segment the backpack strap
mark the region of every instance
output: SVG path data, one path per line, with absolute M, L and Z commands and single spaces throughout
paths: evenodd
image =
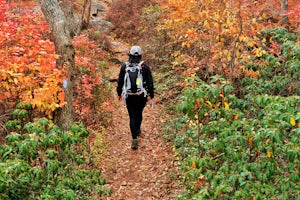
M 147 92 L 143 85 L 144 83 L 144 78 L 142 73 L 143 71 L 144 65 L 144 61 L 142 61 L 138 64 L 140 71 L 140 73 L 142 77 L 142 81 L 141 79 L 142 83 L 142 89 L 141 93 L 144 93 L 144 97 L 147 97 Z
M 127 81 L 129 77 L 127 70 L 127 67 L 128 69 L 130 63 L 129 62 L 125 62 L 125 74 L 123 86 L 122 94 L 121 94 L 125 100 L 128 96 L 127 89 L 126 87 L 127 85 Z

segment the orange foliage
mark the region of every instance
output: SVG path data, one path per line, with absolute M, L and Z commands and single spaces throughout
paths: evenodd
M 90 119 L 99 120 L 95 115 L 95 112 L 99 114 L 106 105 L 102 105 L 98 102 L 100 98 L 103 99 L 105 98 L 97 95 L 104 95 L 97 92 L 97 88 L 101 88 L 101 75 L 99 67 L 104 67 L 100 66 L 98 62 L 104 58 L 104 54 L 100 48 L 92 41 L 85 35 L 79 35 L 74 38 L 73 43 L 75 48 L 76 54 L 75 60 L 76 62 L 76 67 L 74 83 L 74 96 L 75 94 L 74 103 L 74 108 L 77 115 L 77 119 L 83 122 L 87 125 L 94 122 L 94 121 Z
M 256 78 L 259 74 L 259 71 L 255 71 L 252 69 L 248 69 L 250 70 L 245 70 L 244 72 L 245 76 Z
M 154 0 L 140 0 L 136 1 L 126 0 L 117 0 L 112 2 L 107 13 L 106 19 L 111 22 L 115 25 L 115 29 L 114 31 L 119 38 L 127 39 L 129 42 L 134 43 L 140 36 L 140 32 L 139 28 L 141 24 L 142 9 L 156 1 Z
M 28 2 L 8 3 L 4 0 L 0 0 L 0 72 L 0 80 L 2 84 L 0 86 L 0 103 L 8 108 L 13 108 L 19 102 L 25 101 L 32 103 L 35 109 L 51 117 L 52 112 L 65 104 L 62 86 L 66 71 L 61 68 L 57 68 L 56 63 L 57 55 L 55 55 L 55 48 L 53 42 L 49 41 L 50 31 L 48 26 L 45 21 L 41 11 L 33 11 L 34 5 L 33 1 Z M 103 52 L 91 41 L 89 41 L 88 36 L 80 35 L 75 37 L 73 41 L 76 53 L 76 68 L 74 76 L 74 101 L 75 111 L 81 119 L 90 117 L 91 111 L 95 104 L 96 98 L 94 94 L 95 87 L 99 87 L 101 78 L 98 67 L 97 61 L 103 58 Z
M 166 45 L 172 45 L 179 50 L 172 53 L 175 58 L 174 68 L 180 67 L 182 69 L 183 64 L 185 68 L 184 75 L 189 75 L 202 70 L 209 74 L 223 74 L 227 77 L 238 77 L 245 72 L 244 67 L 250 62 L 250 58 L 261 56 L 264 52 L 265 41 L 260 37 L 260 33 L 264 28 L 273 26 L 279 23 L 283 14 L 281 11 L 281 1 L 272 1 L 260 0 L 256 1 L 244 0 L 234 0 L 236 1 L 226 0 L 221 1 L 209 0 L 204 1 L 184 0 L 181 1 L 173 0 L 161 3 L 161 7 L 164 11 L 163 19 L 157 27 L 159 31 L 164 31 L 173 42 Z M 294 12 L 300 9 L 296 0 L 291 0 L 289 3 L 289 13 L 283 13 L 289 15 L 291 27 L 295 27 L 299 21 L 299 13 Z M 182 60 L 183 54 L 185 58 L 193 58 L 193 62 L 185 62 L 186 59 Z M 259 72 L 255 74 L 251 71 L 250 76 L 256 76 Z
M 54 44 L 44 37 L 49 34 L 49 30 L 47 24 L 43 21 L 41 12 L 36 13 L 31 10 L 28 3 L 23 3 L 19 5 L 1 0 L 0 3 L 1 12 L 0 33 L 0 70 L 1 72 L 0 79 L 2 83 L 0 87 L 1 94 L 0 99 L 0 103 L 14 104 L 21 101 L 31 102 L 33 106 L 49 115 L 54 110 L 64 104 L 64 97 L 61 88 L 61 84 L 63 77 L 63 71 L 56 68 L 55 62 L 57 57 L 54 52 Z

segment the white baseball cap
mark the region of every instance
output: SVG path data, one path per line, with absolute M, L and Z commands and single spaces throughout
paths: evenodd
M 142 53 L 141 47 L 139 46 L 132 46 L 132 47 L 129 53 L 131 55 L 141 55 Z

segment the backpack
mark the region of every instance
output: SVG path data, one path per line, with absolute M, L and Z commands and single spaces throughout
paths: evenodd
M 147 96 L 147 93 L 143 85 L 142 66 L 144 62 L 142 61 L 139 63 L 132 63 L 126 62 L 124 82 L 123 88 L 123 92 L 122 93 L 124 98 L 126 99 L 128 96 L 129 95 L 141 95 L 143 92 L 145 97 Z

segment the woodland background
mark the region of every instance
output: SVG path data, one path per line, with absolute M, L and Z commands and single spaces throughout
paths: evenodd
M 178 184 L 184 187 L 176 199 L 300 199 L 299 177 L 300 91 L 300 42 L 299 24 L 300 5 L 298 0 L 249 1 L 245 0 L 170 0 L 166 1 L 144 0 L 137 1 L 127 0 L 106 1 L 109 6 L 104 19 L 114 25 L 107 31 L 91 24 L 87 27 L 79 23 L 83 8 L 89 1 L 29 1 L 12 1 L 0 0 L 0 120 L 1 145 L 0 152 L 0 199 L 87 199 L 104 197 L 112 192 L 105 187 L 106 180 L 101 177 L 101 170 L 94 166 L 91 137 L 90 130 L 110 127 L 111 111 L 116 109 L 109 100 L 114 88 L 106 81 L 112 78 L 107 72 L 114 57 L 112 39 L 124 41 L 131 45 L 140 44 L 145 51 L 145 57 L 154 71 L 158 101 L 171 114 L 162 137 L 173 145 L 173 150 L 178 166 Z M 77 22 L 69 24 L 68 15 L 77 14 Z M 83 17 L 83 22 L 90 21 Z M 87 12 L 87 16 L 95 14 Z

